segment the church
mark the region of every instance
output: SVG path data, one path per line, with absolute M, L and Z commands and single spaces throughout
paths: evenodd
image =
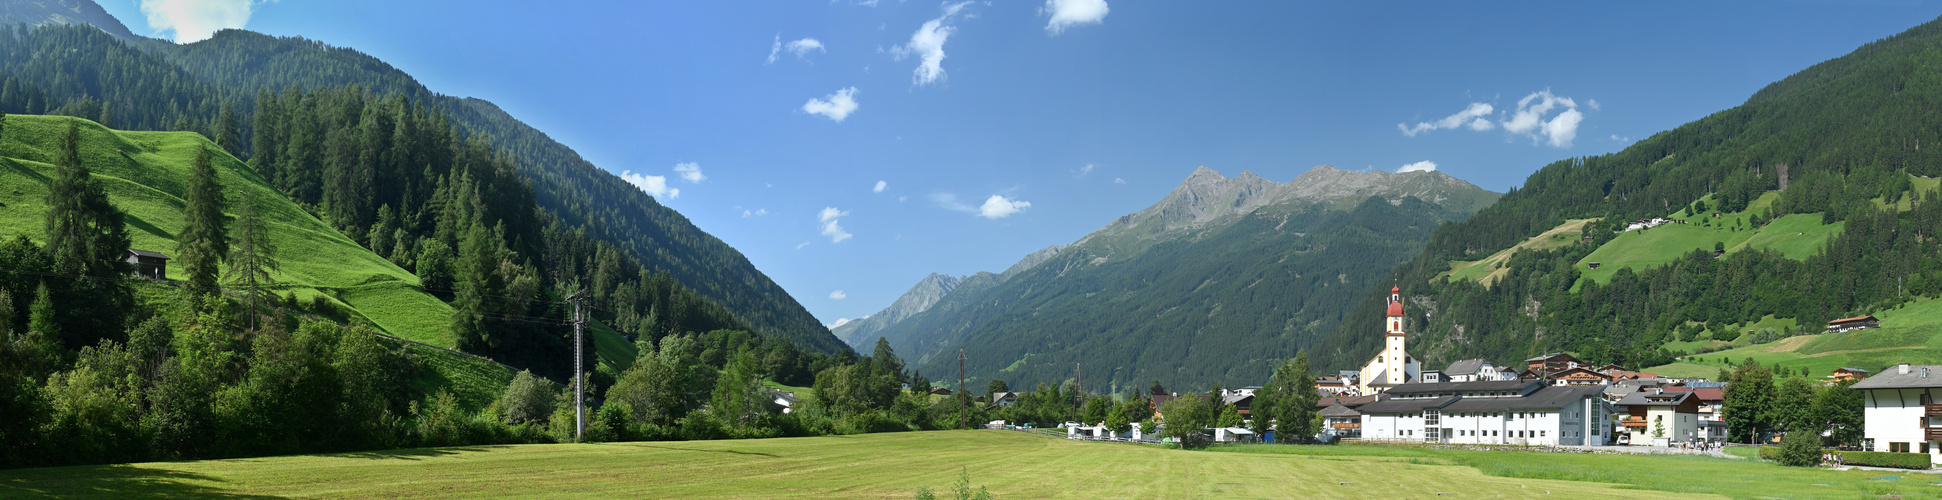
M 1407 352 L 1405 346 L 1406 336 L 1403 327 L 1403 310 L 1399 286 L 1394 286 L 1387 305 L 1385 343 L 1384 349 L 1365 364 L 1360 371 L 1357 389 L 1360 396 L 1381 393 L 1401 384 L 1418 382 L 1421 374 L 1421 362 Z

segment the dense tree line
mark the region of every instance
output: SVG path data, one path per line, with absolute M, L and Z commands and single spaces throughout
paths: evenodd
M 1563 350 L 1596 361 L 1651 366 L 1676 354 L 1657 350 L 1662 341 L 1686 331 L 1719 330 L 1725 325 L 1753 321 L 1770 314 L 1806 325 L 1890 306 L 1913 297 L 1936 296 L 1942 261 L 1933 239 L 1942 207 L 1931 196 L 1911 191 L 1910 176 L 1942 175 L 1942 149 L 1935 148 L 1942 125 L 1942 80 L 1935 79 L 1928 48 L 1942 36 L 1942 24 L 1932 21 L 1769 85 L 1740 106 L 1647 138 L 1617 153 L 1564 160 L 1541 168 L 1517 188 L 1472 218 L 1436 228 L 1424 252 L 1392 274 L 1418 301 L 1408 324 L 1423 340 L 1411 344 L 1434 362 L 1482 356 L 1500 359 Z M 1779 191 L 1780 199 L 1754 217 L 1755 227 L 1720 230 L 1750 230 L 1785 214 L 1820 214 L 1824 223 L 1844 222 L 1845 231 L 1815 257 L 1796 262 L 1771 252 L 1737 251 L 1719 260 L 1700 247 L 1674 262 L 1649 269 L 1622 271 L 1608 283 L 1581 282 L 1574 264 L 1632 220 L 1690 210 L 1710 194 L 1709 212 L 1742 213 L 1762 194 Z M 1593 245 L 1517 253 L 1503 278 L 1488 287 L 1468 282 L 1430 281 L 1454 261 L 1479 259 L 1574 218 L 1603 218 L 1592 227 Z M 1319 350 L 1327 367 L 1348 368 L 1379 348 L 1380 338 L 1341 329 Z M 1349 315 L 1348 326 L 1381 319 L 1384 293 L 1371 289 Z M 1912 211 L 1880 210 L 1881 203 L 1913 203 Z
M 1849 388 L 1856 381 L 1846 381 L 1832 385 L 1822 385 L 1798 372 L 1775 373 L 1775 369 L 1747 359 L 1732 372 L 1721 374 L 1721 379 L 1732 382 L 1726 387 L 1722 417 L 1728 425 L 1729 439 L 1735 442 L 1753 443 L 1760 442 L 1775 432 L 1784 432 L 1790 437 L 1801 435 L 1813 437 L 1813 447 L 1859 445 L 1863 436 L 1863 392 Z

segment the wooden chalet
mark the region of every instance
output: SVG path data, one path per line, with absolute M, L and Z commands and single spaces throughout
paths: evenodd
M 1870 315 L 1857 317 L 1840 319 L 1827 322 L 1827 333 L 1838 333 L 1859 330 L 1879 328 L 1879 324 L 1878 319 Z

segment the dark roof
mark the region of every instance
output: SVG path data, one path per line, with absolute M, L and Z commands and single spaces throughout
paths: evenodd
M 1676 406 L 1683 403 L 1688 399 L 1696 397 L 1690 392 L 1650 392 L 1640 391 L 1628 395 L 1614 404 L 1625 406 Z
M 1908 373 L 1904 374 L 1900 373 L 1898 369 L 1886 369 L 1855 384 L 1849 388 L 1857 389 L 1918 388 L 1942 387 L 1942 365 L 1916 365 L 1910 367 Z
M 1478 397 L 1464 398 L 1444 408 L 1443 411 L 1497 411 L 1539 409 L 1557 409 L 1586 397 L 1594 397 L 1602 392 L 1604 386 L 1548 386 L 1523 397 Z
M 1374 394 L 1351 397 L 1341 397 L 1321 398 L 1318 402 L 1318 406 L 1322 406 L 1341 405 L 1350 408 L 1356 408 L 1379 400 L 1379 396 Z
M 1459 400 L 1453 395 L 1433 398 L 1407 399 L 1388 399 L 1365 405 L 1356 410 L 1362 413 L 1403 413 L 1420 411 L 1433 408 L 1440 408 Z
M 1845 371 L 1857 373 L 1873 373 L 1868 370 L 1859 369 L 1859 368 L 1846 367 L 1842 367 L 1835 370 L 1837 372 L 1841 371 Z
M 169 257 L 161 253 L 150 251 L 133 249 L 129 249 L 129 253 L 139 257 L 169 259 Z
M 1830 325 L 1850 322 L 1865 321 L 1874 321 L 1877 319 L 1870 315 L 1857 317 L 1839 319 L 1827 322 Z
M 1451 364 L 1443 371 L 1448 374 L 1475 375 L 1479 371 L 1486 360 L 1479 358 L 1456 361 Z
M 1388 390 L 1388 394 L 1410 394 L 1485 391 L 1519 391 L 1530 385 L 1540 383 L 1535 381 L 1514 381 L 1482 381 L 1462 382 L 1416 383 L 1398 385 Z
M 1324 417 L 1350 417 L 1359 416 L 1360 412 L 1338 404 L 1320 410 L 1318 414 Z

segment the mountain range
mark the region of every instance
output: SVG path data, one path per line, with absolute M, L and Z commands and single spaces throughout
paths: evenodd
M 1085 381 L 1119 387 L 1144 387 L 1149 380 L 1197 386 L 1229 380 L 1265 378 L 1273 360 L 1288 357 L 1333 329 L 1354 297 L 1419 248 L 1437 223 L 1461 219 L 1495 200 L 1498 195 L 1439 172 L 1350 172 L 1324 164 L 1288 182 L 1272 182 L 1246 170 L 1231 179 L 1207 167 L 1197 168 L 1177 187 L 1153 206 L 1121 217 L 1068 245 L 1053 245 L 1025 257 L 1001 273 L 982 272 L 959 278 L 932 273 L 881 312 L 835 327 L 834 332 L 861 351 L 883 337 L 920 372 L 936 375 L 957 372 L 957 351 L 965 351 L 967 376 L 981 381 L 997 377 L 1015 385 L 1064 381 L 1083 369 Z

